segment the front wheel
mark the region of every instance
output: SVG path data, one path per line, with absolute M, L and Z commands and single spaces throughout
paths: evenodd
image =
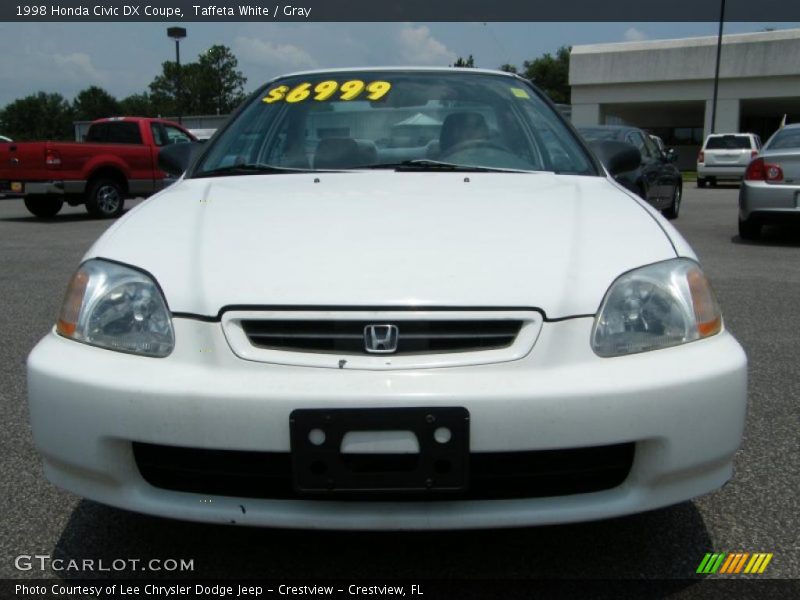
M 60 211 L 63 206 L 63 200 L 57 196 L 35 195 L 33 196 L 25 196 L 24 201 L 25 206 L 30 213 L 39 218 L 52 218 Z
M 704 188 L 706 185 L 706 181 L 705 179 L 701 177 L 697 177 L 696 183 L 698 188 Z
M 755 222 L 751 219 L 743 220 L 740 218 L 738 222 L 738 229 L 740 238 L 744 240 L 756 240 L 760 238 L 761 230 L 761 225 Z
M 672 200 L 670 206 L 663 211 L 664 216 L 668 219 L 673 220 L 678 218 L 682 196 L 682 191 L 681 186 L 677 185 L 674 190 Z
M 100 179 L 93 183 L 86 198 L 86 208 L 90 215 L 97 218 L 115 218 L 121 215 L 124 209 L 124 193 L 122 185 L 117 181 L 113 179 Z

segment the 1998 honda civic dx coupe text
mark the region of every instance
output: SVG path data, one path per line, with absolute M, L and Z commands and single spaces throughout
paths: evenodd
M 184 176 L 122 217 L 91 247 L 69 285 L 57 324 L 29 355 L 28 392 L 34 438 L 48 478 L 60 487 L 109 505 L 179 519 L 252 525 L 349 529 L 441 529 L 513 526 L 599 519 L 674 504 L 718 488 L 732 476 L 733 458 L 742 438 L 746 400 L 746 356 L 724 325 L 714 294 L 691 248 L 661 215 L 610 177 L 638 165 L 638 150 L 620 142 L 599 142 L 591 151 L 536 87 L 512 74 L 480 70 L 395 68 L 306 72 L 276 79 L 257 91 L 206 145 L 178 144 L 161 151 L 161 168 Z

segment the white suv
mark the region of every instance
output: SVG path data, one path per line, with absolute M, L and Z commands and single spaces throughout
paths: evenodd
M 697 161 L 697 187 L 704 187 L 707 181 L 711 186 L 715 186 L 718 180 L 741 180 L 750 161 L 758 154 L 762 145 L 759 135 L 748 133 L 727 134 L 712 134 L 707 137 L 699 153 Z

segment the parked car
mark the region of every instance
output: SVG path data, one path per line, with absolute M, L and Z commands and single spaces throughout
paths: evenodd
M 791 124 L 783 127 L 770 137 L 757 157 L 752 160 L 747 167 L 739 195 L 739 234 L 741 238 L 750 240 L 759 238 L 763 224 L 779 224 L 797 220 L 800 215 L 798 208 L 798 200 L 800 196 L 800 124 Z
M 201 142 L 206 141 L 211 138 L 216 131 L 216 128 L 199 128 L 195 129 L 188 129 L 196 139 Z
M 646 200 L 670 219 L 676 219 L 679 214 L 682 196 L 682 175 L 674 164 L 678 157 L 673 150 L 662 152 L 647 133 L 636 127 L 605 125 L 578 127 L 580 134 L 588 141 L 593 142 L 605 140 L 613 140 L 630 144 L 636 147 L 641 155 L 641 162 L 639 166 L 627 172 L 619 174 L 614 178 L 624 186 Z
M 72 206 L 84 204 L 91 215 L 101 218 L 117 217 L 123 212 L 125 198 L 150 195 L 166 186 L 169 182 L 156 163 L 159 150 L 168 144 L 197 141 L 195 137 L 179 125 L 159 119 L 128 117 L 119 117 L 99 120 L 91 123 L 84 142 L 20 142 L 0 145 L 0 192 L 24 196 L 25 207 L 37 217 L 50 218 L 58 213 L 65 202 Z
M 751 159 L 757 155 L 761 147 L 761 141 L 759 135 L 748 133 L 738 133 L 736 134 L 710 134 L 706 139 L 698 155 L 697 164 L 697 187 L 704 187 L 707 183 L 714 187 L 719 180 L 741 180 Z
M 313 71 L 281 77 L 262 86 L 209 143 L 173 145 L 161 151 L 160 165 L 182 178 L 123 217 L 89 249 L 70 284 L 56 325 L 29 354 L 27 387 L 33 436 L 51 482 L 98 502 L 161 516 L 217 523 L 332 529 L 437 529 L 503 527 L 601 519 L 670 505 L 716 489 L 729 480 L 744 427 L 747 365 L 743 349 L 725 328 L 712 289 L 691 247 L 644 200 L 617 185 L 545 95 L 525 79 L 499 70 L 406 68 Z M 442 123 L 435 145 L 376 148 L 392 125 L 419 111 Z M 628 144 L 605 140 L 594 145 L 612 175 L 637 167 L 641 155 Z M 306 141 L 320 139 L 309 159 Z

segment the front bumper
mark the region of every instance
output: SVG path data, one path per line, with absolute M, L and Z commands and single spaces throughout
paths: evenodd
M 800 219 L 800 185 L 773 184 L 762 181 L 746 181 L 741 184 L 739 195 L 739 211 L 741 220 L 746 220 L 754 218 L 764 223 L 780 223 Z
M 97 501 L 135 511 L 188 520 L 268 526 L 349 529 L 443 529 L 518 526 L 591 520 L 638 512 L 680 502 L 721 487 L 732 475 L 732 460 L 742 437 L 746 400 L 746 358 L 739 344 L 727 332 L 679 347 L 611 359 L 597 358 L 589 348 L 591 317 L 545 324 L 531 353 L 523 359 L 493 365 L 396 371 L 291 367 L 244 360 L 233 355 L 218 324 L 175 318 L 177 347 L 168 358 L 155 359 L 122 354 L 72 342 L 50 332 L 35 348 L 28 359 L 28 393 L 34 440 L 43 457 L 46 476 L 56 485 Z M 207 449 L 288 452 L 290 412 L 298 408 L 352 408 L 407 406 L 462 406 L 470 412 L 470 451 L 499 452 L 579 448 L 635 442 L 635 454 L 629 475 L 621 485 L 603 491 L 565 496 L 488 500 L 373 502 L 258 499 L 171 491 L 147 484 L 135 464 L 132 442 Z

